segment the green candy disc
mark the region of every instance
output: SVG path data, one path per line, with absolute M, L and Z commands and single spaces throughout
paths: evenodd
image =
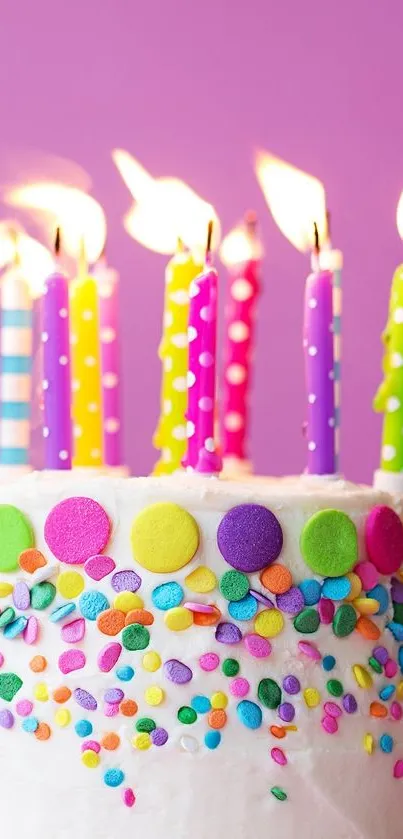
M 327 509 L 315 513 L 305 524 L 300 537 L 300 548 L 304 560 L 314 573 L 327 577 L 338 577 L 347 574 L 357 562 L 358 555 L 357 532 L 354 524 L 347 514 L 341 511 L 332 509 Z
M 346 637 L 352 633 L 355 628 L 357 621 L 357 615 L 352 605 L 348 604 L 342 604 L 337 610 L 333 619 L 333 628 L 334 634 L 338 637 Z
M 183 724 L 193 724 L 197 719 L 197 714 L 194 709 L 188 706 L 182 706 L 178 711 L 177 716 L 179 721 Z
M 35 610 L 45 610 L 53 601 L 56 594 L 56 588 L 50 581 L 44 581 L 33 586 L 31 593 L 31 607 Z
M 244 573 L 234 570 L 225 572 L 220 581 L 219 587 L 222 595 L 229 601 L 238 601 L 244 598 L 249 593 L 249 582 L 248 578 Z
M 5 673 L 0 675 L 0 698 L 8 702 L 11 702 L 16 694 L 20 689 L 23 683 L 19 676 L 13 673 Z
M 316 610 L 312 608 L 305 608 L 294 618 L 294 626 L 297 631 L 304 634 L 311 634 L 317 631 L 320 623 L 320 617 Z
M 135 727 L 138 732 L 144 732 L 151 733 L 156 727 L 156 723 L 151 718 L 143 717 L 136 722 Z
M 132 651 L 145 649 L 149 645 L 150 639 L 150 633 L 143 625 L 137 624 L 131 624 L 124 629 L 122 635 L 122 643 L 125 649 Z
M 11 505 L 0 505 L 0 572 L 8 572 L 16 570 L 18 566 L 19 555 L 26 549 L 34 547 L 34 536 L 32 528 L 29 522 L 23 513 L 17 508 Z
M 229 677 L 236 676 L 239 672 L 240 666 L 237 660 L 232 658 L 226 658 L 222 664 L 222 670 L 224 674 Z
M 335 697 L 340 697 L 344 692 L 342 683 L 336 679 L 330 679 L 327 683 L 327 689 L 330 694 Z
M 272 679 L 266 678 L 261 680 L 258 686 L 258 697 L 260 701 L 264 706 L 273 710 L 279 706 L 281 702 L 281 690 L 278 684 Z

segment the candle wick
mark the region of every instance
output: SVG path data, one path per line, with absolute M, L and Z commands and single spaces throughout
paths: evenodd
M 54 252 L 56 257 L 60 256 L 61 244 L 61 231 L 59 225 L 56 229 L 55 239 L 54 246 Z
M 318 227 L 316 222 L 314 222 L 314 243 L 311 256 L 311 263 L 312 271 L 317 272 L 319 269 L 319 261 L 320 247 Z
M 328 248 L 331 249 L 331 213 L 329 209 L 327 209 L 326 212 L 326 240 Z
M 207 240 L 206 247 L 206 264 L 209 264 L 211 257 L 212 236 L 213 232 L 213 222 L 211 219 L 208 224 Z

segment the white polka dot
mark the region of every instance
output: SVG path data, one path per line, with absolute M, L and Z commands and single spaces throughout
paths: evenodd
M 91 402 L 87 404 L 87 409 L 89 413 L 95 413 L 99 412 L 99 407 L 98 403 L 94 402 Z
M 196 339 L 198 334 L 197 329 L 192 325 L 188 327 L 188 339 L 189 343 L 190 343 Z
M 403 308 L 401 307 L 397 307 L 394 312 L 393 317 L 395 324 L 399 324 L 403 323 Z
M 59 458 L 61 461 L 65 461 L 68 459 L 69 455 L 68 451 L 64 450 L 60 450 L 62 451 L 59 451 Z
M 396 449 L 393 445 L 389 445 L 387 444 L 382 447 L 382 459 L 386 461 L 390 461 L 393 460 L 396 455 Z
M 391 413 L 396 411 L 397 410 L 401 407 L 401 400 L 398 398 L 394 396 L 387 398 L 386 408 L 387 412 Z
M 189 301 L 189 293 L 184 289 L 180 289 L 176 291 L 169 294 L 169 299 L 177 305 L 187 305 Z
M 75 334 L 71 334 L 70 337 L 70 344 L 73 345 L 77 345 L 78 341 L 78 336 Z
M 164 415 L 168 415 L 171 413 L 173 405 L 172 400 L 166 398 L 163 402 L 163 411 Z
M 335 376 L 334 370 L 332 369 L 331 369 L 328 374 L 328 376 L 330 380 L 334 380 Z
M 182 440 L 186 439 L 186 426 L 184 425 L 178 425 L 173 428 L 172 432 L 172 436 L 177 440 Z
M 316 449 L 316 443 L 312 441 L 308 442 L 308 447 L 309 451 L 315 451 Z
M 315 403 L 317 398 L 316 395 L 311 393 L 312 394 L 308 394 L 308 402 L 309 404 L 313 404 Z
M 49 340 L 49 335 L 46 331 L 42 332 L 42 342 L 45 343 Z
M 101 342 L 108 344 L 113 342 L 116 338 L 116 332 L 113 328 L 109 327 L 105 327 L 105 328 L 101 330 L 100 335 Z
M 308 304 L 309 308 L 314 309 L 317 307 L 318 303 L 317 299 L 313 298 L 310 298 L 308 302 Z
M 172 459 L 172 453 L 170 449 L 168 448 L 163 448 L 161 452 L 161 458 L 164 463 L 169 463 Z
M 75 392 L 79 391 L 81 386 L 80 383 L 80 381 L 76 379 L 75 379 L 73 380 L 72 381 L 72 391 Z
M 187 421 L 186 431 L 187 437 L 188 439 L 192 437 L 195 433 L 195 426 L 194 422 L 190 421 Z
M 229 365 L 226 372 L 226 377 L 229 383 L 233 385 L 239 385 L 243 383 L 246 379 L 247 375 L 247 371 L 243 365 L 234 363 Z
M 198 406 L 200 410 L 205 411 L 207 412 L 212 410 L 213 408 L 213 399 L 210 397 L 206 396 L 199 398 Z
M 180 392 L 185 392 L 187 389 L 187 384 L 186 377 L 177 377 L 173 380 L 172 385 L 175 391 Z
M 244 302 L 248 300 L 253 294 L 253 287 L 249 281 L 244 278 L 239 278 L 232 283 L 231 290 L 231 295 L 233 299 L 239 302 Z
M 47 439 L 49 436 L 50 435 L 50 431 L 48 427 L 44 426 L 43 429 L 42 433 L 44 438 Z
M 214 438 L 206 438 L 204 446 L 207 451 L 211 453 L 215 453 L 215 443 Z
M 176 334 L 171 336 L 171 342 L 175 347 L 179 349 L 183 349 L 187 347 L 188 345 L 188 340 L 187 333 L 178 333 Z
M 250 331 L 248 325 L 241 321 L 236 321 L 229 325 L 228 331 L 228 335 L 231 340 L 237 343 L 245 341 L 249 337 Z
M 67 318 L 68 314 L 68 310 L 64 307 L 60 309 L 58 313 L 60 317 L 64 319 Z
M 226 414 L 224 418 L 224 422 L 225 428 L 229 431 L 235 432 L 240 430 L 244 426 L 244 421 L 242 415 L 236 412 L 231 412 Z
M 192 298 L 197 297 L 200 292 L 200 287 L 198 283 L 194 281 L 192 281 L 192 282 L 189 289 L 189 297 Z
M 82 315 L 82 319 L 87 322 L 93 320 L 94 316 L 94 314 L 92 310 L 83 310 Z
M 391 354 L 391 364 L 392 368 L 399 368 L 403 366 L 403 357 L 401 353 L 396 352 Z
M 48 390 L 49 386 L 49 384 L 48 380 L 44 379 L 42 382 L 42 387 L 44 391 Z
M 84 359 L 84 364 L 88 367 L 92 367 L 96 366 L 97 361 L 95 357 L 93 356 L 86 356 Z
M 66 366 L 68 363 L 68 357 L 65 355 L 61 355 L 59 358 L 59 364 L 63 366 Z
M 196 377 L 194 373 L 194 372 L 189 370 L 187 374 L 187 384 L 188 388 L 190 388 L 194 385 L 196 381 Z
M 171 356 L 166 356 L 163 361 L 163 365 L 165 372 L 169 372 L 172 370 L 173 364 L 173 360 Z
M 308 341 L 305 337 L 303 340 L 303 348 L 306 348 L 308 345 Z
M 201 366 L 207 368 L 207 367 L 211 367 L 214 363 L 214 359 L 213 355 L 209 352 L 207 351 L 203 351 L 199 356 L 199 362 Z
M 75 425 L 73 430 L 73 434 L 75 438 L 79 438 L 82 436 L 83 432 L 83 430 L 81 426 L 77 425 Z
M 332 417 L 328 419 L 328 423 L 329 427 L 334 428 L 335 426 L 335 419 L 336 418 Z
M 164 327 L 168 327 L 167 328 L 171 327 L 174 321 L 173 313 L 170 311 L 166 311 L 165 313 L 164 311 L 163 321 Z
M 118 383 L 118 377 L 116 373 L 108 372 L 102 376 L 102 383 L 105 388 L 110 389 L 111 389 L 116 387 Z
M 120 427 L 120 423 L 118 419 L 113 417 L 111 417 L 106 419 L 104 425 L 105 425 L 105 429 L 107 433 L 115 433 L 119 431 Z
M 316 356 L 318 352 L 318 350 L 316 346 L 309 346 L 308 349 L 308 355 L 310 355 L 312 357 Z
M 214 317 L 214 310 L 208 306 L 205 306 L 201 308 L 200 313 L 200 317 L 203 322 L 209 322 L 213 321 Z
M 101 454 L 101 453 L 100 449 L 95 448 L 90 451 L 90 455 L 92 459 L 96 459 L 100 458 Z
M 111 298 L 114 290 L 115 283 L 111 282 L 106 282 L 104 281 L 98 284 L 98 293 L 101 299 L 106 299 Z

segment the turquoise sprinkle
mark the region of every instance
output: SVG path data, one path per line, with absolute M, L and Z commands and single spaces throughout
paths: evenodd
M 116 671 L 116 675 L 119 680 L 126 682 L 130 681 L 135 675 L 135 669 L 128 665 L 119 667 Z
M 401 642 L 403 641 L 403 625 L 398 624 L 397 622 L 391 621 L 386 625 L 388 630 L 391 632 L 395 640 Z
M 57 608 L 51 613 L 49 618 L 51 622 L 55 623 L 63 619 L 72 613 L 76 608 L 76 604 L 72 602 L 69 602 Z
M 388 734 L 383 734 L 380 738 L 379 743 L 381 750 L 386 753 L 391 753 L 393 750 L 394 745 L 394 741 L 392 737 Z
M 379 692 L 379 697 L 384 701 L 386 701 L 391 698 L 391 697 L 395 692 L 395 686 L 393 685 L 385 685 Z
M 403 672 L 403 645 L 399 647 L 398 656 L 398 661 L 402 674 Z
M 34 717 L 27 717 L 22 721 L 22 726 L 23 730 L 29 733 L 32 733 L 36 731 L 38 727 L 39 723 L 38 719 Z
M 228 612 L 234 620 L 240 621 L 253 619 L 258 609 L 258 602 L 252 595 L 248 594 L 238 601 L 230 601 L 228 605 Z
M 205 735 L 204 741 L 207 748 L 211 750 L 216 749 L 219 745 L 221 741 L 221 735 L 219 731 L 215 730 L 209 730 Z
M 346 577 L 330 577 L 325 579 L 322 588 L 322 596 L 329 599 L 338 601 L 344 599 L 351 593 L 351 581 Z
M 86 737 L 92 734 L 93 727 L 90 721 L 84 719 L 80 719 L 75 725 L 75 731 L 78 736 L 82 738 Z
M 122 770 L 118 769 L 108 769 L 104 774 L 103 779 L 104 777 L 104 782 L 107 786 L 112 787 L 117 787 L 121 785 L 124 780 L 125 776 Z
M 19 402 L 5 401 L 0 404 L 0 415 L 2 419 L 24 420 L 29 419 L 30 415 L 31 409 L 30 403 L 26 402 Z
M 32 364 L 31 356 L 2 356 L 1 363 L 2 374 L 26 374 L 31 372 Z
M 336 659 L 331 655 L 327 655 L 323 658 L 322 663 L 323 669 L 328 672 L 332 670 L 335 667 L 336 663 Z
M 5 626 L 4 631 L 4 637 L 8 639 L 14 639 L 24 631 L 26 626 L 27 626 L 28 620 L 25 616 L 21 616 L 16 619 Z

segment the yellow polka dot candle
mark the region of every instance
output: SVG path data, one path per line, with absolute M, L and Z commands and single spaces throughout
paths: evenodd
M 187 373 L 188 361 L 188 338 L 187 333 L 189 309 L 189 290 L 191 282 L 201 272 L 201 265 L 197 264 L 190 253 L 179 245 L 178 250 L 168 264 L 165 277 L 165 292 L 162 340 L 159 349 L 159 354 L 162 364 L 161 411 L 157 429 L 153 439 L 154 445 L 161 453 L 154 469 L 154 474 L 169 474 L 181 468 L 186 448 Z
M 81 254 L 78 276 L 71 284 L 70 289 L 71 354 L 72 366 L 72 412 L 74 436 L 74 447 L 73 466 L 87 467 L 103 465 L 102 448 L 103 444 L 101 378 L 97 285 L 95 280 L 86 273 L 85 260 Z

